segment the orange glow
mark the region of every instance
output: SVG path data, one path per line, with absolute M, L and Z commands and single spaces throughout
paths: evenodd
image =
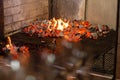
M 64 22 L 62 19 L 58 19 L 57 21 L 58 23 L 57 30 L 61 30 L 62 31 L 66 28 L 67 28 L 69 24 L 68 25 L 69 21 L 68 22 Z
M 8 44 L 7 43 L 6 48 L 10 49 L 10 45 Z
M 57 21 L 54 17 L 53 19 L 53 23 L 54 21 L 53 25 L 54 29 L 57 25 Z
M 69 26 L 69 22 L 70 21 L 66 22 L 61 19 L 56 19 L 54 18 L 50 21 L 49 22 L 48 29 L 51 31 L 53 29 L 61 30 L 62 31 Z M 53 27 L 50 27 L 51 26 Z
M 75 20 L 71 21 L 72 20 L 66 20 L 58 19 L 52 18 L 54 19 L 47 20 L 43 22 L 42 21 L 36 24 L 33 23 L 32 25 L 28 25 L 30 26 L 25 28 L 24 29 L 23 31 L 28 34 L 33 35 L 35 34 L 36 35 L 39 37 L 63 37 L 69 41 L 73 41 L 76 42 L 82 40 L 82 38 L 93 38 L 93 40 L 96 35 L 98 38 L 99 33 L 98 35 L 99 31 L 101 33 L 98 28 L 98 26 L 94 25 L 96 26 L 91 25 L 88 21 L 79 20 Z M 106 30 L 101 29 L 104 31 L 107 30 L 105 31 L 109 32 L 109 28 L 107 29 L 108 28 L 104 26 L 104 29 Z M 93 34 L 94 32 L 95 34 L 95 35 Z
M 9 36 L 7 37 L 9 46 L 12 46 L 11 39 Z
M 11 49 L 13 46 L 11 40 L 12 39 L 8 36 L 7 38 L 8 42 L 8 44 L 6 44 L 6 48 Z
M 28 48 L 29 50 L 29 48 L 25 46 L 20 47 L 19 46 L 20 52 L 17 51 L 17 47 L 14 45 L 13 45 L 10 37 L 7 37 L 8 41 L 8 45 L 7 43 L 5 47 L 9 50 L 11 51 L 9 52 L 12 56 L 13 59 L 19 59 L 20 58 L 18 54 L 20 54 L 21 52 L 22 56 L 23 56 L 23 55 L 29 57 L 29 53 L 28 55 L 29 51 Z M 23 57 L 22 58 L 23 61 Z

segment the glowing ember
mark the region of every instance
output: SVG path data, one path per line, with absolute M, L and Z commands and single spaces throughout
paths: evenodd
M 67 23 L 69 22 L 65 22 L 61 19 L 59 19 L 57 20 L 58 24 L 57 30 L 59 30 L 63 31 L 63 29 L 67 28 L 69 24 Z
M 11 39 L 8 35 L 8 42 L 10 46 L 12 46 Z
M 69 26 L 69 21 L 66 22 L 61 19 L 57 19 L 53 18 L 53 19 L 49 21 L 48 29 L 51 31 L 53 29 L 59 30 L 62 31 Z
M 12 38 L 8 37 L 7 36 L 8 44 L 6 44 L 6 45 L 3 49 L 3 50 L 5 53 L 9 53 L 12 57 L 12 58 L 16 60 L 16 59 L 20 58 L 19 55 L 23 55 L 30 56 L 28 54 L 29 52 L 28 47 L 25 46 L 17 47 L 16 46 L 12 44 L 11 39 Z
M 11 39 L 8 35 L 7 40 L 8 38 L 8 44 L 5 46 L 9 49 L 13 47 L 13 46 L 11 42 Z
M 23 29 L 23 33 L 24 32 L 30 35 L 30 36 L 34 35 L 40 37 L 64 37 L 66 40 L 75 42 L 79 41 L 84 38 L 89 38 L 96 39 L 100 36 L 102 36 L 106 34 L 110 31 L 109 27 L 106 25 L 93 25 L 88 22 L 89 21 L 78 20 L 74 20 L 72 21 L 68 20 L 56 19 L 54 18 L 50 20 L 36 21 L 31 24 L 27 27 Z

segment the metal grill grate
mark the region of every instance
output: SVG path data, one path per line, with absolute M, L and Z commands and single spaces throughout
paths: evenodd
M 114 59 L 115 55 L 114 57 L 115 51 L 115 49 L 113 48 L 106 53 L 104 53 L 97 57 L 94 61 L 93 68 L 92 69 L 93 71 L 102 73 L 107 74 L 113 74 L 114 70 Z

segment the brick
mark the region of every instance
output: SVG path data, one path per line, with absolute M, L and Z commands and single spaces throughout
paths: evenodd
M 21 0 L 22 4 L 23 4 L 34 2 L 39 0 Z
M 31 3 L 33 4 L 29 3 L 29 6 L 26 7 L 29 7 L 30 11 L 37 9 L 38 4 L 36 3 L 38 2 L 35 2 Z
M 30 9 L 28 3 L 27 5 L 23 5 L 22 8 L 23 12 L 22 13 L 24 17 L 24 20 L 28 19 L 29 17 L 30 19 Z
M 4 16 L 9 16 L 13 14 L 12 12 L 12 8 L 7 8 L 5 9 L 4 10 Z
M 22 27 L 24 27 L 28 25 L 28 24 L 34 20 L 34 18 L 29 19 L 31 18 L 27 19 L 29 20 L 23 20 L 21 23 Z
M 48 17 L 48 3 L 47 1 L 49 0 L 5 0 L 4 3 L 5 5 L 8 4 L 7 7 L 4 8 L 5 18 L 5 25 L 10 26 L 7 31 L 7 29 L 5 29 L 5 32 L 10 32 L 8 31 L 16 30 L 25 26 L 25 24 L 27 24 L 32 21 L 36 19 L 36 18 L 40 18 L 47 19 Z M 12 1 L 7 3 L 5 1 Z
M 22 9 L 27 12 L 30 10 L 29 6 L 31 5 L 29 4 L 23 4 L 25 5 L 21 5 Z
M 44 7 L 43 11 L 43 15 L 44 14 L 48 13 L 49 15 L 49 12 L 48 7 Z
M 48 7 L 49 6 L 42 6 L 45 4 L 41 2 L 41 3 L 38 4 L 43 4 L 37 7 L 37 11 L 39 12 L 39 15 L 43 15 L 47 13 L 48 14 L 49 14 Z
M 5 8 L 7 8 L 12 6 L 13 2 L 12 0 L 3 0 L 4 9 Z
M 48 17 L 49 17 L 47 13 L 40 16 L 42 19 L 48 19 Z
M 16 6 L 21 4 L 21 0 L 13 0 L 13 6 Z
M 4 30 L 5 32 L 3 33 L 7 33 L 13 30 L 11 24 L 7 25 L 4 26 Z
M 44 7 L 48 6 L 49 2 L 48 4 L 48 0 L 42 0 L 42 3 Z
M 21 20 L 21 27 L 26 27 L 28 24 L 27 20 L 23 20 L 22 22 Z
M 44 13 L 43 14 L 43 9 L 37 9 L 37 10 L 38 15 L 43 15 Z
M 13 15 L 13 22 L 24 20 L 24 16 L 21 12 L 21 14 L 17 14 Z
M 13 22 L 13 17 L 11 16 L 8 16 L 4 17 L 4 23 L 5 25 L 9 24 Z
M 28 3 L 29 0 L 21 0 L 21 3 L 24 4 Z
M 37 12 L 37 10 L 33 10 L 31 11 L 30 12 L 30 18 L 35 17 L 38 15 Z
M 14 6 L 16 7 L 12 7 L 12 13 L 13 15 L 16 14 L 24 12 L 23 11 L 22 6 Z
M 30 17 L 30 11 L 25 11 L 23 12 L 24 20 L 31 18 Z
M 13 30 L 17 30 L 21 28 L 21 22 L 16 22 L 12 24 L 12 28 Z
M 44 7 L 41 5 L 40 5 L 37 7 L 38 11 L 43 12 Z M 39 2 L 39 4 L 40 4 L 40 3 Z M 42 4 L 42 3 L 41 2 L 41 4 Z

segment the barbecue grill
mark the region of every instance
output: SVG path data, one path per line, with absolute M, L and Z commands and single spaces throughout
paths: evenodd
M 20 0 L 16 1 L 12 0 L 4 0 L 6 1 L 1 0 L 0 3 L 2 6 L 0 10 L 2 17 L 1 16 L 0 27 L 0 55 L 0 79 L 7 80 L 11 79 L 12 80 L 69 80 L 100 80 L 98 79 L 112 80 L 115 76 L 115 56 L 117 33 L 116 29 L 117 18 L 116 20 L 117 8 L 117 0 L 113 3 L 109 2 L 107 6 L 106 1 L 100 1 L 100 5 L 96 0 L 92 2 L 87 0 L 75 0 L 77 1 L 72 0 L 68 1 L 69 0 L 41 0 L 39 1 L 35 0 L 27 1 Z M 114 14 L 111 10 L 111 15 L 109 9 L 114 8 Z M 98 13 L 97 8 L 102 7 Z M 106 13 L 107 9 L 109 11 L 108 15 Z M 97 7 L 95 8 L 90 5 L 94 5 Z M 7 15 L 7 11 L 11 12 Z M 110 16 L 114 19 L 112 21 Z M 11 20 L 8 19 L 12 16 Z M 102 13 L 104 15 L 98 15 Z M 110 6 L 113 5 L 113 7 Z M 4 6 L 3 4 L 4 1 Z

